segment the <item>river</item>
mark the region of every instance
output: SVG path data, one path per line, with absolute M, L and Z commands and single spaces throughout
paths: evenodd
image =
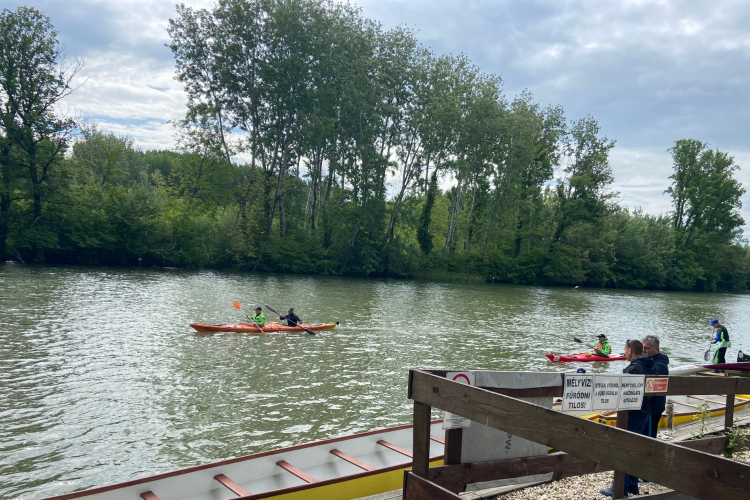
M 0 263 L 0 499 L 34 499 L 119 482 L 170 470 L 291 445 L 410 422 L 412 408 L 405 394 L 409 367 L 467 369 L 571 371 L 578 366 L 548 363 L 544 352 L 577 352 L 572 336 L 593 340 L 600 331 L 606 333 L 619 353 L 626 339 L 658 334 L 673 366 L 698 362 L 709 345 L 709 320 L 717 316 L 727 326 L 734 344 L 726 358 L 733 361 L 738 347 L 750 350 L 750 296 L 423 282 L 291 275 L 250 274 L 187 270 L 34 266 Z M 237 299 L 247 311 L 266 302 L 281 311 L 292 305 L 305 322 L 341 321 L 340 328 L 314 336 L 295 334 L 264 337 L 232 334 L 198 334 L 189 327 L 190 322 L 220 323 L 243 319 L 231 304 Z M 598 372 L 622 370 L 623 362 L 587 366 Z

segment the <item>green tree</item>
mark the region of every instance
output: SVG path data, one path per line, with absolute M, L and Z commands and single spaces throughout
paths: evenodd
M 46 225 L 43 215 L 43 201 L 52 169 L 62 156 L 69 142 L 69 135 L 75 127 L 74 120 L 58 116 L 56 105 L 74 91 L 71 81 L 82 66 L 82 61 L 78 60 L 66 63 L 54 29 L 49 18 L 33 8 L 19 7 L 16 11 L 4 10 L 0 16 L 0 100 L 3 138 L 7 148 L 8 141 L 18 155 L 18 161 L 13 163 L 23 168 L 30 183 L 32 206 L 32 216 L 27 228 L 31 232 L 30 239 L 37 260 L 44 260 L 44 246 L 53 245 L 54 236 Z M 4 180 L 10 166 L 4 151 Z M 6 242 L 0 240 L 0 251 L 4 255 Z M 0 238 L 7 232 L 0 227 Z M 13 172 L 8 172 L 10 179 L 14 177 Z M 0 206 L 9 205 L 6 199 Z M 0 215 L 0 221 L 6 220 Z
M 436 196 L 438 192 L 437 179 L 437 172 L 433 171 L 430 179 L 430 183 L 427 192 L 424 206 L 420 215 L 417 237 L 420 248 L 425 255 L 429 255 L 433 247 L 433 240 L 429 230 L 431 221 L 432 211 Z

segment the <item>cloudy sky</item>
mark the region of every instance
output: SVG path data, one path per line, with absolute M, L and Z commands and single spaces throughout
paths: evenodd
M 528 87 L 541 104 L 561 104 L 570 120 L 590 114 L 599 120 L 604 134 L 618 142 L 611 159 L 622 204 L 656 214 L 669 211 L 669 200 L 662 192 L 668 187 L 671 162 L 667 149 L 679 138 L 696 138 L 733 155 L 738 165 L 749 167 L 737 174 L 745 186 L 750 184 L 750 2 L 738 1 L 616 1 L 390 0 L 358 0 L 365 16 L 379 21 L 386 28 L 402 24 L 415 29 L 422 43 L 437 53 L 464 53 L 485 71 L 501 75 L 509 98 Z M 183 117 L 185 98 L 178 83 L 173 79 L 174 67 L 165 29 L 169 18 L 174 16 L 174 2 L 169 0 L 3 0 L 4 7 L 33 6 L 50 16 L 68 53 L 86 60 L 81 76 L 88 80 L 68 103 L 109 131 L 132 137 L 140 148 L 171 148 L 174 143 L 172 128 L 167 121 Z M 211 8 L 213 0 L 186 0 L 187 6 Z M 743 215 L 750 223 L 750 201 L 746 195 Z

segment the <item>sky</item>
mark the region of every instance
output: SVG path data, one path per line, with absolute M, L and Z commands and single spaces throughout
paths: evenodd
M 385 29 L 402 24 L 415 30 L 420 41 L 437 54 L 464 53 L 485 72 L 501 75 L 508 99 L 528 88 L 540 104 L 561 104 L 569 120 L 591 115 L 600 122 L 602 134 L 617 141 L 610 157 L 620 204 L 656 215 L 670 211 L 670 198 L 663 192 L 669 185 L 672 166 L 668 149 L 677 139 L 694 138 L 730 154 L 742 168 L 735 176 L 750 188 L 750 29 L 750 3 L 743 1 L 630 1 L 381 0 L 357 0 L 364 16 L 380 22 Z M 3 0 L 3 7 L 13 9 L 20 5 L 35 7 L 50 17 L 69 56 L 84 58 L 85 66 L 79 75 L 80 89 L 65 103 L 77 113 L 99 123 L 99 128 L 132 138 L 141 149 L 170 148 L 176 144 L 171 120 L 183 118 L 186 99 L 179 82 L 174 80 L 174 63 L 166 30 L 169 18 L 175 16 L 175 2 L 168 0 Z M 186 6 L 211 9 L 213 0 L 185 0 Z M 744 195 L 743 217 L 750 223 L 750 195 Z

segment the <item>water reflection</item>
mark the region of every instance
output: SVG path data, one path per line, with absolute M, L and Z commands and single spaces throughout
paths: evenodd
M 412 367 L 436 367 L 517 370 L 571 370 L 577 366 L 547 363 L 544 352 L 576 352 L 573 336 L 591 341 L 600 331 L 608 334 L 617 352 L 626 339 L 654 332 L 662 337 L 663 349 L 677 364 L 699 361 L 708 344 L 708 319 L 719 317 L 728 325 L 736 349 L 747 343 L 748 296 L 528 287 L 164 270 L 19 266 L 0 265 L 0 487 L 0 498 L 39 498 L 225 458 L 411 421 L 411 404 L 406 398 L 406 373 Z M 305 321 L 342 321 L 340 329 L 318 335 L 255 336 L 231 334 L 204 335 L 191 331 L 189 321 L 215 323 L 242 319 L 230 304 L 238 299 L 246 310 L 266 302 L 281 311 L 292 305 Z M 598 363 L 594 371 L 619 371 L 623 365 Z

